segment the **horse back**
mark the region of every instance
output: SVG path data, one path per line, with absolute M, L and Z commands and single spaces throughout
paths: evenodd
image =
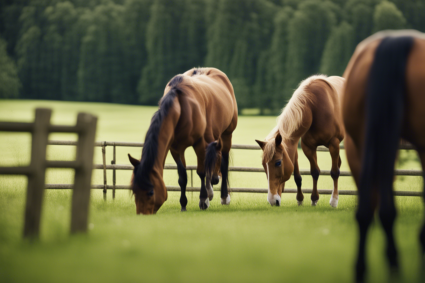
M 180 119 L 175 131 L 177 136 L 187 139 L 188 136 L 193 137 L 187 141 L 192 144 L 202 137 L 208 142 L 218 139 L 221 135 L 227 131 L 233 132 L 236 127 L 237 121 L 237 106 L 233 88 L 229 80 L 225 74 L 219 70 L 214 68 L 200 68 L 189 70 L 183 74 L 183 80 L 181 87 L 183 95 L 179 96 L 179 102 L 182 109 Z
M 425 113 L 425 36 L 421 36 L 417 33 L 399 31 L 392 33 L 384 33 L 372 36 L 359 45 L 351 59 L 344 74 L 344 76 L 347 80 L 345 85 L 341 104 L 342 108 L 343 118 L 347 132 L 349 132 L 351 137 L 358 148 L 362 148 L 362 144 L 365 137 L 365 116 L 366 90 L 371 67 L 374 61 L 376 50 L 384 37 L 389 35 L 396 36 L 410 36 L 414 37 L 414 43 L 406 62 L 406 72 L 405 77 L 406 83 L 404 112 L 402 121 L 401 132 L 401 137 L 414 144 L 417 148 L 421 148 L 425 149 L 425 120 L 417 118 Z
M 340 96 L 344 83 L 344 79 L 340 77 L 329 77 L 324 79 L 318 79 L 309 84 L 309 85 L 305 91 L 310 92 L 313 98 L 310 103 L 311 115 L 311 126 L 303 138 L 304 142 L 308 142 L 308 137 L 312 137 L 312 138 L 316 144 L 321 144 L 326 145 L 331 139 L 335 137 L 342 141 L 344 137 L 344 129 L 340 106 Z M 307 114 L 305 119 L 309 119 Z

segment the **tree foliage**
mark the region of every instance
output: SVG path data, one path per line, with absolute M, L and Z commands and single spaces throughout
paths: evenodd
M 375 31 L 386 29 L 413 28 L 425 32 L 425 2 L 416 0 L 186 0 L 9 0 L 0 2 L 0 23 L 1 97 L 18 97 L 32 99 L 76 100 L 155 105 L 163 94 L 165 85 L 171 77 L 193 67 L 203 66 L 219 68 L 227 74 L 234 86 L 239 108 L 259 108 L 261 113 L 276 112 L 283 107 L 301 80 L 318 72 L 330 75 L 341 75 L 356 45 Z
M 6 48 L 7 45 L 5 40 L 0 39 L 0 98 L 17 98 L 19 95 L 19 90 L 21 86 L 18 76 L 16 66 L 14 61 L 8 56 Z

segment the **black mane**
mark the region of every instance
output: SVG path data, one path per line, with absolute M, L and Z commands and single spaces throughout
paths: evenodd
M 167 115 L 176 95 L 181 92 L 178 86 L 183 80 L 183 76 L 179 75 L 173 78 L 168 85 L 168 86 L 172 87 L 168 93 L 164 96 L 162 98 L 159 103 L 159 109 L 154 114 L 151 120 L 151 123 L 146 135 L 142 152 L 142 156 L 140 164 L 134 168 L 134 181 L 138 186 L 133 188 L 133 193 L 136 189 L 147 190 L 153 190 L 153 185 L 150 180 L 149 175 L 157 158 L 158 148 L 158 141 L 159 133 L 163 120 Z

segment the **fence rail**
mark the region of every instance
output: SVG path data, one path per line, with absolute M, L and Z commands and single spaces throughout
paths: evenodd
M 103 185 L 92 185 L 91 189 L 103 189 L 105 200 L 107 190 L 112 190 L 113 199 L 115 197 L 115 190 L 129 189 L 130 186 L 116 185 L 116 170 L 133 170 L 133 166 L 129 165 L 122 165 L 116 164 L 116 147 L 143 147 L 144 143 L 113 141 L 97 141 L 94 146 L 102 148 L 102 156 L 103 164 L 95 164 L 93 168 L 103 170 Z M 267 188 L 232 188 L 231 192 L 256 193 L 267 193 Z M 228 171 L 239 172 L 264 172 L 264 168 L 246 167 L 230 167 Z M 422 170 L 395 170 L 395 175 L 402 176 L 423 176 Z M 201 188 L 193 186 L 193 172 L 198 166 L 190 165 L 185 168 L 191 173 L 190 180 L 190 186 L 187 187 L 186 191 L 199 191 Z M 47 143 L 53 145 L 75 146 L 78 143 L 74 141 L 52 140 Z M 231 149 L 254 150 L 260 150 L 259 145 L 244 145 L 234 144 Z M 422 196 L 422 192 L 406 191 L 394 191 L 395 196 Z M 47 184 L 46 189 L 71 189 L 73 185 L 65 184 Z M 113 147 L 113 158 L 110 165 L 106 163 L 106 147 Z M 357 195 L 357 191 L 343 190 L 339 190 L 339 195 Z M 112 185 L 107 185 L 107 170 L 112 170 Z M 408 150 L 415 149 L 411 144 L 402 144 L 398 148 Z M 176 170 L 177 166 L 173 164 L 165 164 L 164 170 Z M 176 186 L 167 186 L 167 191 L 180 191 L 180 187 Z M 300 175 L 310 175 L 310 170 L 306 169 L 300 169 Z M 297 189 L 285 188 L 284 193 L 296 193 Z M 347 171 L 341 171 L 339 176 L 351 176 L 351 172 Z M 331 194 L 333 190 L 318 190 L 320 194 Z M 317 151 L 329 151 L 325 146 L 319 146 Z M 321 175 L 330 175 L 330 170 L 321 170 Z M 302 189 L 303 193 L 311 193 L 312 189 Z M 344 149 L 343 144 L 339 148 Z

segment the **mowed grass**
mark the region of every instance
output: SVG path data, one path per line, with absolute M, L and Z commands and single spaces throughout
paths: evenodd
M 40 240 L 32 243 L 22 240 L 23 215 L 25 200 L 26 179 L 22 177 L 0 176 L 0 282 L 238 282 L 352 282 L 357 233 L 354 216 L 357 199 L 352 196 L 340 196 L 338 210 L 329 206 L 329 196 L 321 195 L 317 208 L 309 205 L 309 195 L 305 195 L 304 206 L 297 206 L 294 194 L 284 194 L 281 207 L 269 207 L 265 194 L 251 194 L 233 193 L 231 206 L 221 206 L 217 193 L 208 211 L 200 211 L 198 207 L 199 193 L 188 193 L 188 212 L 180 213 L 179 193 L 169 193 L 169 199 L 155 216 L 136 216 L 133 199 L 128 191 L 119 191 L 114 202 L 109 191 L 106 203 L 100 190 L 92 191 L 89 234 L 69 236 L 71 191 L 49 190 L 45 193 Z M 54 110 L 52 120 L 55 124 L 74 124 L 77 111 L 85 111 L 99 116 L 97 140 L 142 142 L 155 107 L 130 106 L 106 104 L 35 101 L 14 101 L 0 100 L 0 121 L 32 121 L 34 107 L 48 107 Z M 418 282 L 419 262 L 418 234 L 424 215 L 422 199 L 415 197 L 396 197 L 398 216 L 395 229 L 401 260 L 401 282 Z M 29 163 L 30 136 L 26 134 L 0 133 L 0 166 L 24 165 Z M 377 218 L 371 229 L 368 245 L 369 282 L 389 282 L 384 255 L 385 240 Z M 275 124 L 275 117 L 241 117 L 233 140 L 234 144 L 255 144 L 254 139 L 263 139 Z M 230 181 L 232 187 L 268 187 L 264 173 L 232 173 Z M 232 154 L 232 166 L 260 167 L 260 151 L 236 150 Z M 75 147 L 48 146 L 48 159 L 71 160 L 75 157 Z M 397 190 L 422 190 L 422 179 L 418 177 L 397 178 L 395 186 Z M 72 170 L 52 170 L 48 172 L 46 183 L 72 183 Z M 117 148 L 117 164 L 128 164 L 127 153 L 140 158 L 141 148 Z M 328 153 L 318 153 L 319 165 L 322 170 L 330 170 L 330 157 Z M 340 190 L 356 190 L 351 177 L 340 177 Z M 402 156 L 412 155 L 411 161 L 405 162 L 400 169 L 420 169 L 412 153 L 402 152 Z M 332 189 L 332 179 L 328 176 L 320 176 L 318 189 Z M 177 185 L 176 171 L 166 170 L 164 176 L 167 185 Z M 129 184 L 131 171 L 118 171 L 118 184 Z M 76 140 L 76 135 L 53 134 L 50 139 Z M 191 148 L 186 153 L 187 165 L 195 165 L 196 158 Z M 98 170 L 94 173 L 93 183 L 102 184 L 102 172 Z M 300 151 L 300 168 L 309 168 L 309 163 Z M 311 176 L 303 176 L 303 187 L 312 188 Z M 101 163 L 101 150 L 96 148 L 95 163 Z M 342 150 L 342 170 L 349 170 Z M 112 149 L 107 147 L 107 163 L 112 159 Z M 194 172 L 194 184 L 199 186 L 199 179 Z M 285 187 L 296 188 L 292 179 Z M 109 171 L 108 184 L 113 180 Z M 166 162 L 173 163 L 170 155 Z

